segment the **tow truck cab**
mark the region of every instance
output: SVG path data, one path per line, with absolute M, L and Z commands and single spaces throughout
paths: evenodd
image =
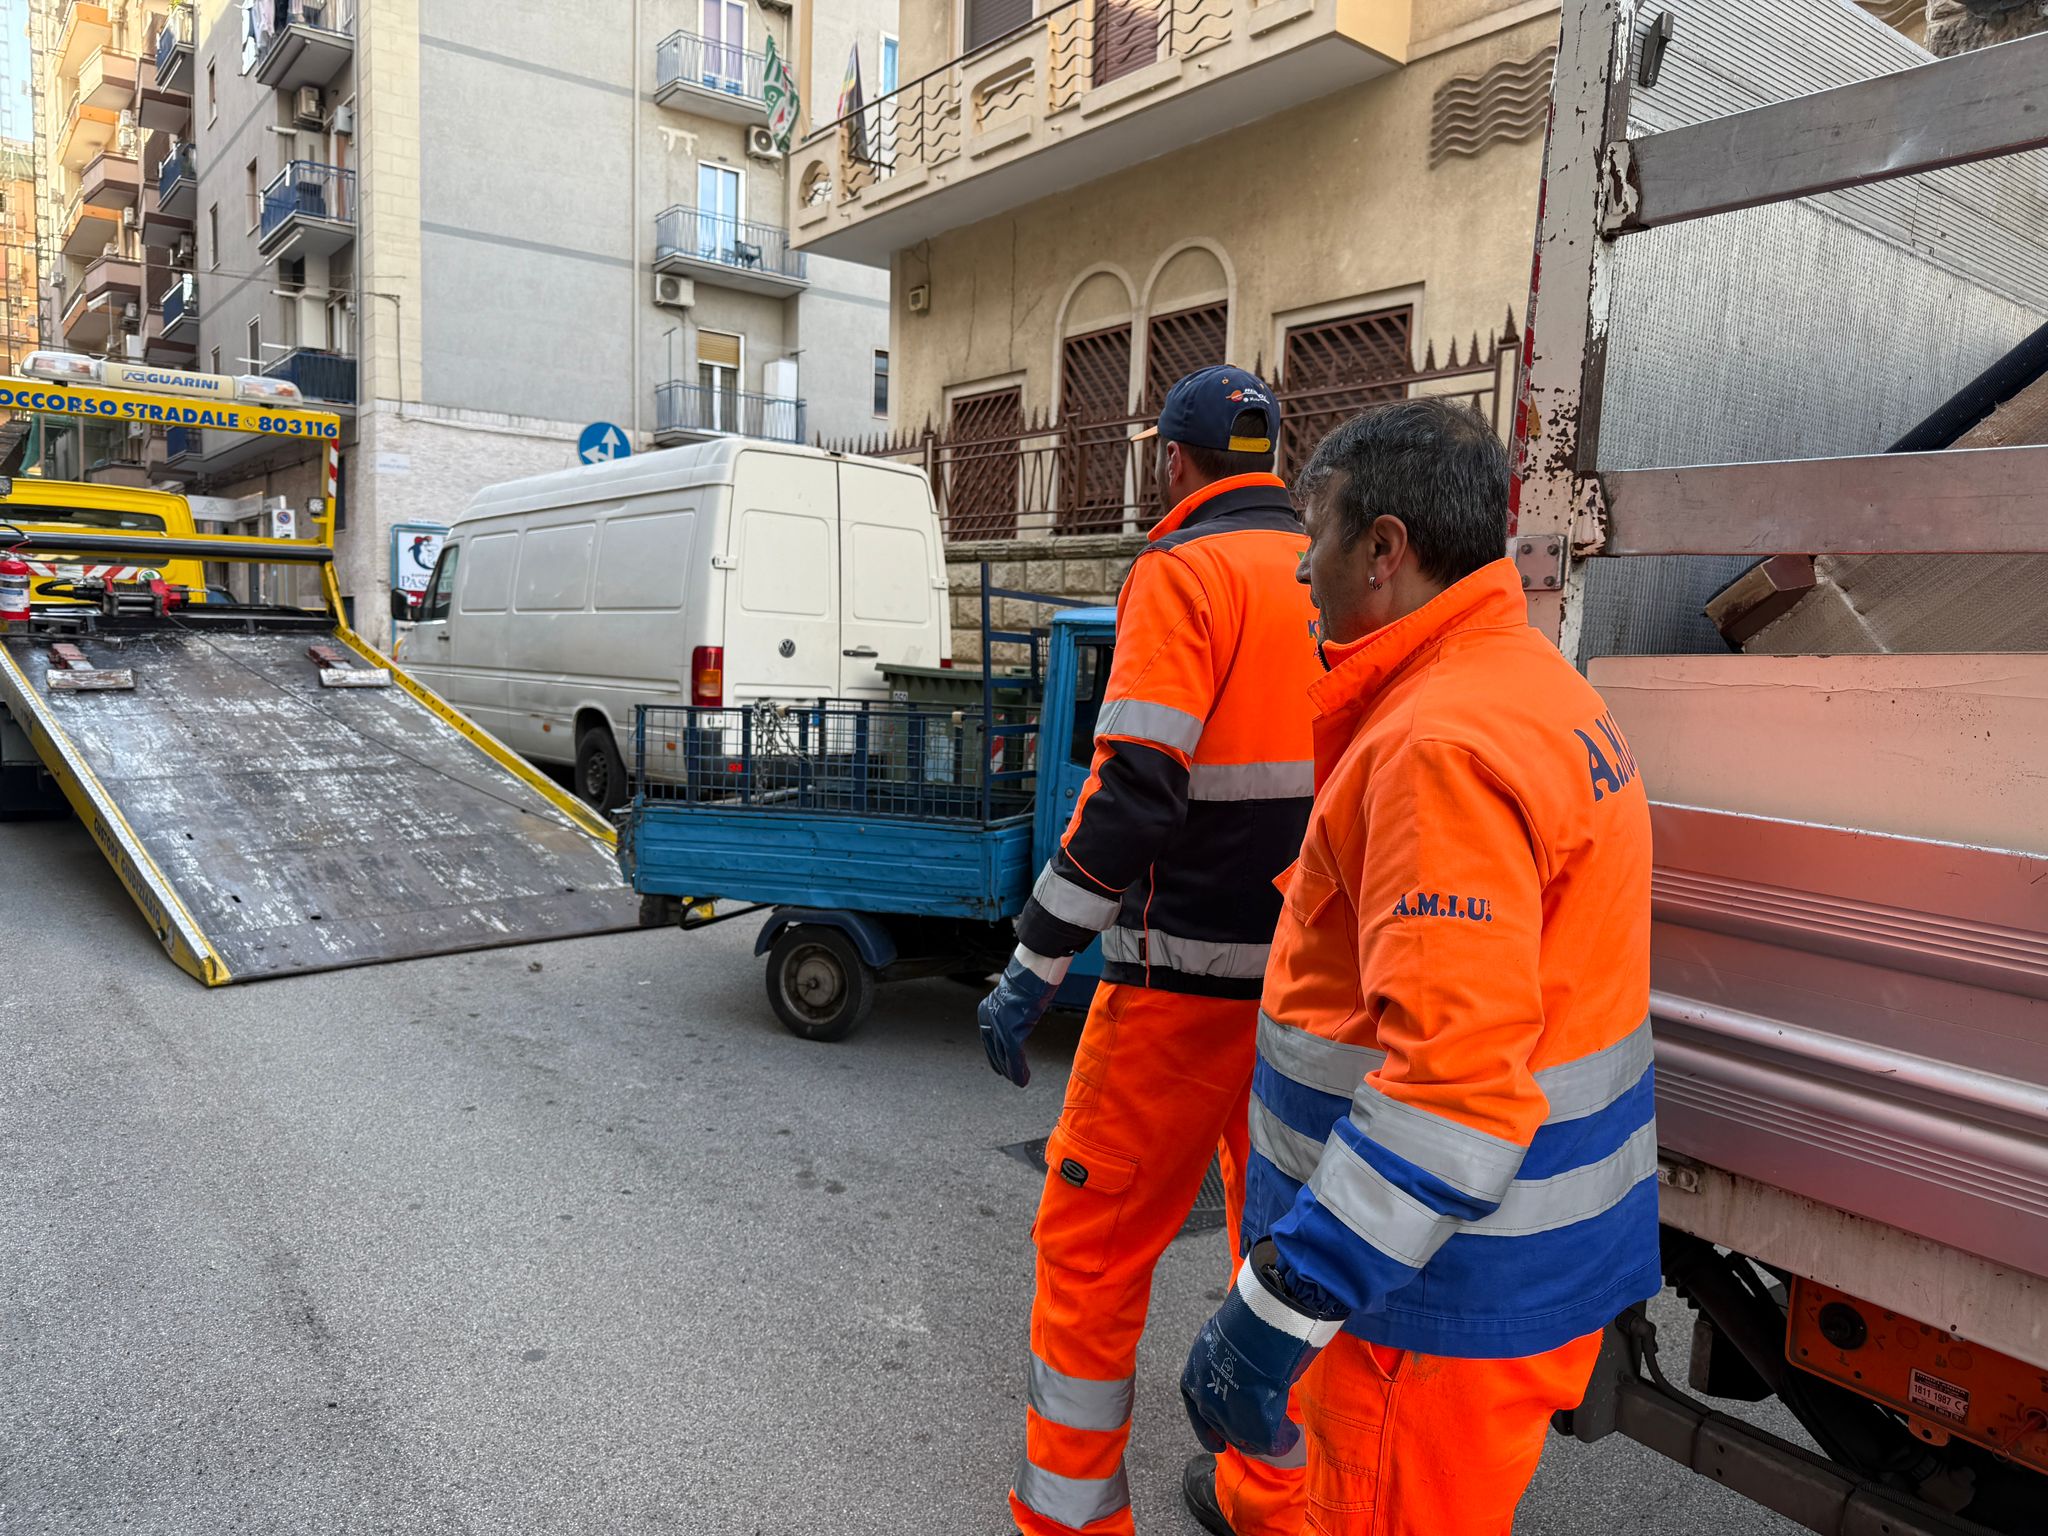
M 96 530 L 119 533 L 124 539 L 154 535 L 170 540 L 194 537 L 198 530 L 187 498 L 176 493 L 31 478 L 0 481 L 0 523 L 28 535 Z M 95 601 L 72 590 L 73 583 L 92 578 L 145 584 L 155 572 L 170 586 L 188 589 L 191 601 L 203 601 L 206 581 L 203 563 L 184 557 L 149 566 L 132 556 L 125 562 L 86 557 L 76 562 L 31 558 L 31 601 L 37 604 L 62 604 Z M 0 546 L 13 541 L 0 531 Z

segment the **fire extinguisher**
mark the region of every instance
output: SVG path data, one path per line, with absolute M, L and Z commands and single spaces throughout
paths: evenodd
M 10 547 L 0 554 L 0 621 L 26 622 L 31 616 L 31 566 L 19 556 L 18 547 Z

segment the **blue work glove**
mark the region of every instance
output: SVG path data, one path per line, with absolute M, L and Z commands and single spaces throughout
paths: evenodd
M 987 1058 L 994 1070 L 1021 1088 L 1029 1083 L 1030 1073 L 1023 1045 L 1050 1006 L 1071 964 L 1071 957 L 1052 958 L 1038 955 L 1020 945 L 1006 966 L 995 987 L 978 1007 L 980 1030 Z
M 1241 1266 L 1231 1293 L 1197 1336 L 1183 1373 L 1181 1391 L 1196 1437 L 1207 1450 L 1220 1454 L 1227 1444 L 1259 1457 L 1285 1456 L 1299 1444 L 1301 1430 L 1288 1416 L 1289 1391 L 1340 1329 L 1342 1320 L 1319 1318 L 1290 1298 L 1275 1272 L 1276 1253 L 1270 1238 L 1259 1243 Z

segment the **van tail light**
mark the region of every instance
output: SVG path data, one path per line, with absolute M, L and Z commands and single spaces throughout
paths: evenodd
M 691 671 L 691 701 L 695 706 L 722 707 L 724 683 L 723 648 L 719 646 L 701 646 L 694 649 Z

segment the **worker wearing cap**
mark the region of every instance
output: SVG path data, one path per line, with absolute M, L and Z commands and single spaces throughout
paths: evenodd
M 1307 688 L 1317 675 L 1308 598 L 1292 577 L 1305 538 L 1283 482 L 1273 473 L 1280 412 L 1270 390 L 1246 369 L 1219 365 L 1186 376 L 1170 390 L 1155 428 L 1167 513 L 1121 589 L 1114 656 L 1097 724 L 1093 770 L 1064 835 L 1017 924 L 1020 946 L 979 1015 L 991 1066 L 1021 1086 L 1029 1080 L 1024 1045 L 1077 954 L 1100 935 L 1105 963 L 1047 1151 L 1048 1174 L 1035 1225 L 1037 1287 L 1031 1322 L 1025 1452 L 1009 1498 L 1012 1515 L 1027 1536 L 1133 1531 L 1124 1471 L 1136 1358 L 1156 1261 L 1187 1219 L 1213 1154 L 1221 1156 L 1232 1233 L 1240 1210 L 1259 990 L 1280 901 L 1272 881 L 1296 855 L 1313 791 Z M 1299 1470 L 1251 1465 L 1232 1455 L 1218 1479 L 1274 1480 L 1280 1504 L 1298 1498 Z
M 1651 828 L 1638 767 L 1600 696 L 1529 622 L 1519 574 L 1506 558 L 1509 463 L 1498 438 L 1474 412 L 1438 399 L 1378 406 L 1325 439 L 1300 477 L 1310 543 L 1301 567 L 1320 611 L 1328 674 L 1313 686 L 1317 798 L 1298 864 L 1291 870 L 1265 985 L 1252 1103 L 1243 1267 L 1188 1358 L 1182 1390 L 1198 1434 L 1213 1448 L 1272 1455 L 1300 1445 L 1289 1389 L 1306 1435 L 1306 1533 L 1366 1536 L 1502 1536 L 1535 1468 L 1550 1415 L 1583 1397 L 1605 1323 L 1660 1288 L 1649 995 Z M 1229 1536 L 1229 1511 L 1204 1526 Z

